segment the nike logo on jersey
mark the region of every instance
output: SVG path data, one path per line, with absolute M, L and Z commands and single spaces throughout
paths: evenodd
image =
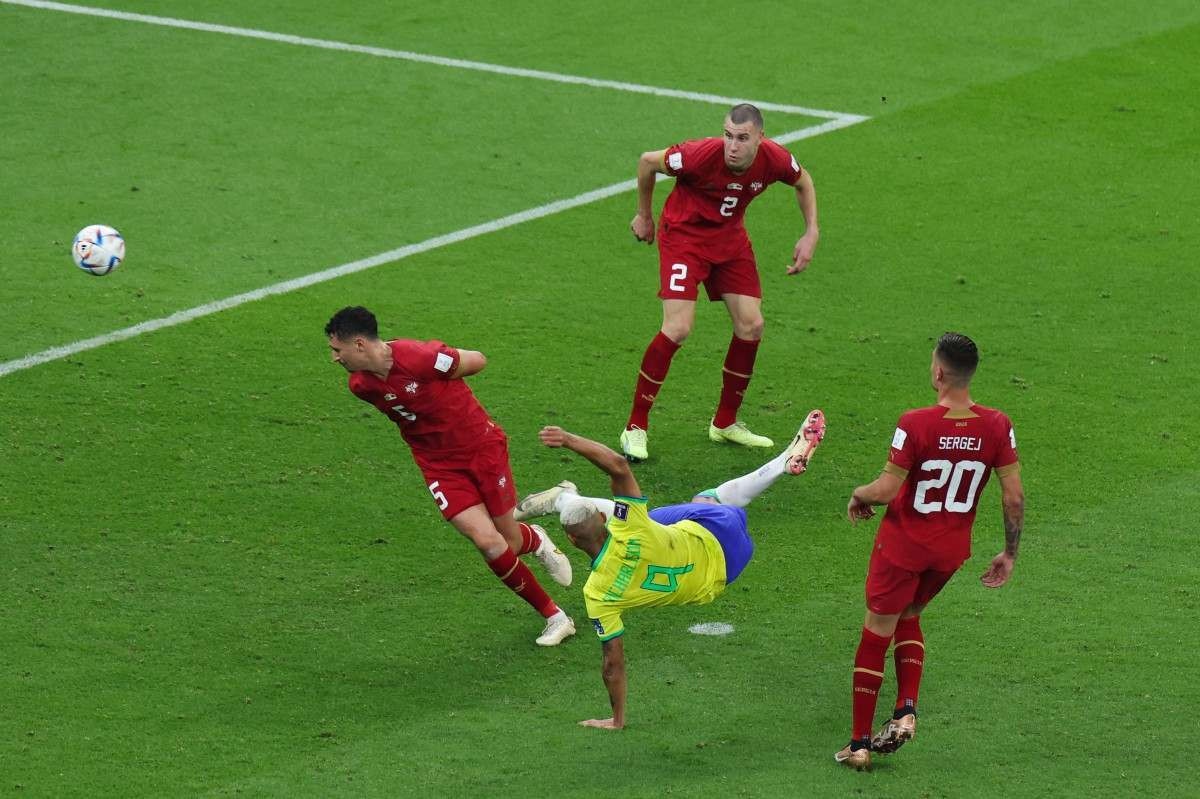
M 732 182 L 727 185 L 727 190 L 734 190 L 739 191 L 743 190 L 743 185 L 736 182 Z

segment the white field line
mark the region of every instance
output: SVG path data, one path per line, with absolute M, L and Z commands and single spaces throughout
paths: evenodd
M 0 377 L 106 345 L 170 327 L 271 296 L 283 294 L 401 260 L 408 257 L 585 205 L 636 189 L 636 180 L 628 180 L 449 233 L 314 273 L 208 303 L 94 337 L 51 348 L 0 364 Z M 518 76 L 728 105 L 736 103 L 737 99 L 528 70 L 290 36 L 246 29 L 33 0 L 0 0 L 4 4 L 62 11 L 278 41 L 294 44 L 334 49 Z M 771 138 L 785 144 L 850 126 L 869 119 L 865 116 L 753 101 L 762 109 L 828 118 L 825 123 L 795 130 Z
M 247 28 L 230 26 L 39 0 L 0 0 L 4 4 L 92 16 L 256 39 L 301 46 L 355 53 L 461 69 L 591 87 L 725 105 L 750 102 L 765 110 L 831 119 L 852 118 L 856 121 L 864 121 L 867 117 L 817 109 L 623 82 L 598 79 L 431 55 L 292 35 Z

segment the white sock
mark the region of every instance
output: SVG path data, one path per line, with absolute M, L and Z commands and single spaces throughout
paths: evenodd
M 561 513 L 569 503 L 579 499 L 589 500 L 604 514 L 607 519 L 611 519 L 615 511 L 615 504 L 613 500 L 609 499 L 590 497 L 584 497 L 575 492 L 563 491 L 556 497 L 554 509 L 556 512 Z
M 773 484 L 785 471 L 787 456 L 786 450 L 762 466 L 756 471 L 723 483 L 716 490 L 718 499 L 722 504 L 745 508 L 750 502 Z

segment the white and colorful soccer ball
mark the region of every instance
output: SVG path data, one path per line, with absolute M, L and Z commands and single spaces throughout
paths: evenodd
M 119 232 L 111 227 L 99 224 L 86 226 L 76 235 L 72 247 L 73 260 L 79 268 L 93 275 L 100 276 L 105 275 L 117 268 L 125 258 L 125 241 Z

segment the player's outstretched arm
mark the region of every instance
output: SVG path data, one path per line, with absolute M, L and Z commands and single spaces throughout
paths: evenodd
M 1002 496 L 1002 503 L 1005 533 L 1005 549 L 993 558 L 988 568 L 981 577 L 981 581 L 986 587 L 997 588 L 1005 584 L 1011 576 L 1018 552 L 1020 538 L 1023 530 L 1024 512 L 1024 497 L 1023 488 L 1018 471 L 1000 477 Z
M 640 488 L 626 459 L 608 447 L 596 441 L 568 432 L 557 426 L 546 426 L 539 433 L 539 438 L 543 444 L 549 447 L 565 447 L 585 457 L 610 477 L 613 496 L 642 497 Z
M 847 507 L 847 514 L 850 521 L 855 524 L 860 520 L 871 518 L 875 515 L 874 505 L 887 505 L 898 493 L 903 484 L 903 480 L 894 474 L 884 470 L 876 480 L 871 483 L 857 487 L 853 492 Z
M 477 373 L 483 370 L 487 363 L 487 359 L 481 352 L 463 349 L 458 349 L 459 357 L 458 365 L 450 376 L 453 379 L 466 377 Z
M 608 691 L 613 715 L 607 719 L 590 719 L 579 722 L 582 726 L 606 729 L 620 729 L 624 727 L 625 721 L 626 688 L 627 686 L 622 636 L 602 642 L 602 676 Z
M 655 222 L 653 217 L 652 200 L 658 172 L 665 173 L 665 150 L 645 152 L 638 160 L 637 173 L 638 204 L 637 212 L 630 225 L 631 230 L 637 240 L 651 244 L 655 237 Z
M 796 274 L 805 270 L 811 261 L 819 238 L 819 228 L 817 218 L 817 208 L 815 188 L 809 173 L 806 169 L 794 185 L 798 203 L 805 221 L 805 232 L 795 245 L 792 259 L 787 268 L 787 275 Z

